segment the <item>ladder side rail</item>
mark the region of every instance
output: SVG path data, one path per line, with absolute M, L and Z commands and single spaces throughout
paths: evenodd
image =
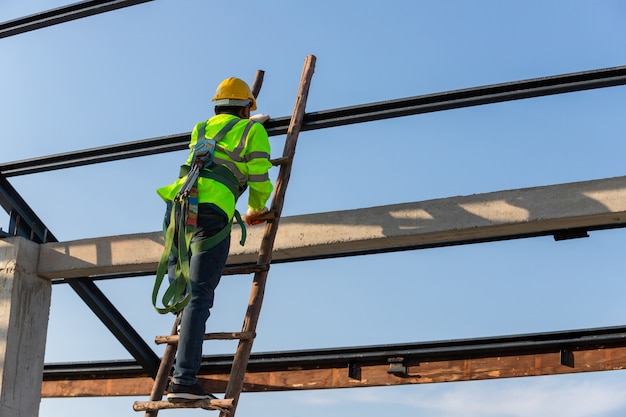
M 274 219 L 267 223 L 259 252 L 258 265 L 267 265 L 271 264 L 274 243 L 277 233 L 280 217 L 284 204 L 285 195 L 291 172 L 291 168 L 298 138 L 303 122 L 310 84 L 313 75 L 316 58 L 313 54 L 306 57 L 293 113 L 287 133 L 283 154 L 290 162 L 281 166 L 277 180 L 275 192 L 270 211 L 274 213 Z M 253 339 L 242 339 L 239 343 L 235 354 L 228 384 L 226 389 L 225 398 L 233 398 L 232 408 L 228 412 L 224 411 L 220 412 L 220 417 L 233 417 L 243 385 L 246 370 L 252 348 Z M 268 270 L 255 272 L 247 311 L 242 328 L 242 332 L 255 332 L 262 304 L 268 274 Z
M 177 348 L 177 344 L 168 344 L 165 348 L 164 352 L 155 380 L 150 397 L 150 401 L 160 401 L 168 383 L 170 371 L 173 365 L 175 359 Z M 178 328 L 182 315 L 181 313 L 178 313 L 175 320 L 170 334 L 173 336 L 178 334 Z M 158 410 L 147 410 L 144 417 L 156 417 L 158 413 Z

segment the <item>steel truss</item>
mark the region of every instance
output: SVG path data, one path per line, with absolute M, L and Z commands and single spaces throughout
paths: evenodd
M 472 106 L 622 85 L 626 84 L 626 66 L 616 67 L 465 89 L 308 113 L 304 117 L 303 130 L 313 130 Z M 186 149 L 190 133 L 185 133 L 96 148 L 0 164 L 0 203 L 10 216 L 9 235 L 21 236 L 39 243 L 58 241 L 5 178 L 16 176 L 169 152 Z M 124 318 L 97 288 L 91 278 L 67 281 L 131 354 L 144 373 L 153 376 L 158 366 L 158 357 Z M 267 129 L 270 136 L 285 134 L 289 123 L 289 117 L 279 117 L 268 122 Z M 469 349 L 462 340 L 458 350 Z M 47 366 L 46 375 L 51 375 L 53 367 Z M 589 329 L 591 337 L 600 330 Z M 107 365 L 111 372 L 116 372 L 111 366 Z M 130 2 L 107 2 L 112 3 L 134 3 Z M 104 2 L 84 2 L 83 4 Z

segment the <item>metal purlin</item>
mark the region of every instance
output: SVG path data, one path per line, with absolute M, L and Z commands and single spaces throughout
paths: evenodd
M 82 18 L 146 2 L 153 0 L 89 0 L 64 6 L 0 23 L 0 38 L 3 38 L 23 33 Z
M 417 96 L 307 113 L 304 116 L 302 131 L 307 131 L 386 119 L 509 101 L 616 86 L 626 85 L 626 66 L 601 69 L 470 88 Z M 48 171 L 176 151 L 187 149 L 190 132 L 94 148 L 0 164 L 0 173 L 7 177 Z M 271 119 L 265 125 L 269 136 L 283 135 L 287 133 L 290 115 Z

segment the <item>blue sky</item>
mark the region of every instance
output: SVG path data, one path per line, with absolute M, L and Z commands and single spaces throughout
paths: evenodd
M 626 4 L 622 1 L 315 1 L 226 2 L 159 0 L 0 40 L 0 99 L 2 158 L 5 162 L 190 131 L 195 123 L 212 115 L 211 97 L 221 79 L 235 75 L 251 82 L 257 69 L 266 71 L 259 101 L 259 111 L 277 117 L 291 115 L 304 59 L 309 53 L 318 57 L 306 110 L 317 111 L 351 105 L 626 64 Z M 591 232 L 591 238 L 560 242 L 542 238 L 274 266 L 271 272 L 254 352 L 426 341 L 620 325 L 626 321 L 623 244 L 625 231 Z M 626 87 L 609 88 L 394 119 L 301 133 L 283 215 L 306 214 L 603 178 L 623 175 Z M 564 376 L 362 389 L 284 393 L 243 394 L 236 416 L 253 417 L 261 409 L 277 417 L 409 415 L 413 416 L 612 417 L 626 413 L 626 378 L 621 371 Z M 154 190 L 172 180 L 186 152 L 181 152 L 13 178 L 9 180 L 60 241 L 159 230 L 163 207 Z M 128 359 L 129 355 L 67 286 L 54 286 L 46 354 L 46 362 Z M 147 341 L 171 329 L 171 317 L 155 314 L 150 303 L 151 277 L 97 283 Z M 131 407 L 135 398 L 43 399 L 40 417 L 73 416 L 137 416 Z M 233 331 L 240 328 L 249 294 L 249 278 L 227 277 L 220 284 L 208 331 Z M 70 2 L 34 0 L 0 2 L 0 22 L 53 8 Z M 235 347 L 228 342 L 206 342 L 205 353 L 232 353 Z M 271 137 L 274 156 L 281 155 L 284 137 Z M 8 216 L 1 213 L 0 226 L 8 227 Z M 185 415 L 205 415 L 200 410 Z

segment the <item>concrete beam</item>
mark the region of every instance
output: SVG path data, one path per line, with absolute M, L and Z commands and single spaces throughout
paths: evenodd
M 360 209 L 286 217 L 282 219 L 274 247 L 273 260 L 287 261 L 458 244 L 484 240 L 496 240 L 542 234 L 565 229 L 610 227 L 626 223 L 626 176 L 606 179 L 512 190 Z M 155 270 L 163 248 L 162 233 L 155 232 L 44 244 L 40 246 L 38 274 L 48 278 L 70 278 L 115 273 L 145 272 L 151 275 Z M 239 232 L 235 226 L 228 265 L 238 265 L 256 262 L 264 226 L 248 227 L 248 238 L 245 248 L 238 245 Z
M 39 245 L 20 237 L 0 240 L 0 416 L 25 417 L 38 417 L 42 385 L 41 376 L 43 372 L 47 329 L 51 298 L 51 282 L 36 275 L 36 269 Z

